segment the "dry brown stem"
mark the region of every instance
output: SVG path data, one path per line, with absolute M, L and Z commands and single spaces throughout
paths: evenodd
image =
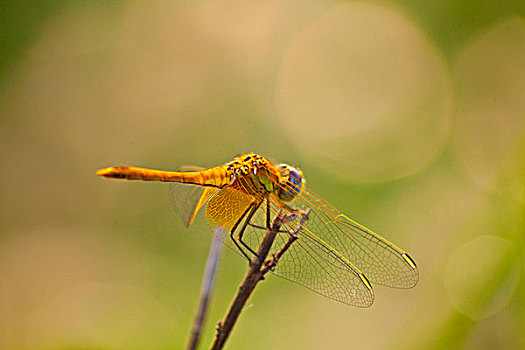
M 264 279 L 264 276 L 276 266 L 280 258 L 289 248 L 297 238 L 297 232 L 307 218 L 309 209 L 303 215 L 301 222 L 295 229 L 288 233 L 290 238 L 287 241 L 279 250 L 279 251 L 266 260 L 277 234 L 279 231 L 284 220 L 286 220 L 286 215 L 282 215 L 280 211 L 271 224 L 271 229 L 267 230 L 257 252 L 257 255 L 253 257 L 248 270 L 223 321 L 219 322 L 215 339 L 211 349 L 216 350 L 222 349 L 232 330 L 246 302 L 259 282 Z

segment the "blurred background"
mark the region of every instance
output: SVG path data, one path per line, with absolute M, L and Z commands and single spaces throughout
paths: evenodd
M 229 349 L 495 349 L 525 348 L 525 287 L 522 277 L 525 219 L 525 1 L 410 1 L 404 0 L 357 2 L 307 0 L 229 1 L 4 1 L 0 6 L 0 208 L 0 349 L 176 349 L 185 347 L 195 310 L 211 234 L 202 216 L 187 231 L 172 211 L 167 184 L 101 180 L 94 174 L 98 168 L 115 165 L 133 165 L 172 170 L 184 165 L 214 166 L 228 161 L 238 154 L 252 151 L 303 169 L 308 185 L 349 216 L 389 238 L 410 253 L 420 268 L 420 283 L 412 290 L 397 290 L 376 286 L 376 303 L 369 309 L 350 308 L 271 275 L 256 290 L 227 344 Z M 246 262 L 229 249 L 225 249 L 201 348 L 207 348 L 245 272 Z

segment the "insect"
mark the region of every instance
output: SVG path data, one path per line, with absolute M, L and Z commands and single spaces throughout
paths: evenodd
M 174 188 L 175 204 L 186 226 L 191 225 L 200 209 L 205 205 L 205 214 L 211 228 L 220 227 L 229 232 L 229 237 L 224 237 L 223 242 L 230 241 L 232 246 L 248 259 L 254 254 L 271 221 L 271 216 L 281 211 L 288 212 L 274 246 L 287 242 L 287 232 L 294 231 L 298 238 L 281 258 L 274 271 L 276 275 L 300 284 L 322 295 L 346 304 L 361 307 L 369 307 L 374 301 L 372 282 L 394 288 L 412 288 L 418 283 L 418 270 L 415 262 L 406 252 L 377 234 L 347 217 L 307 186 L 302 171 L 286 164 L 273 164 L 268 158 L 252 153 L 242 155 L 223 165 L 205 169 L 194 167 L 185 167 L 176 172 L 124 166 L 111 167 L 98 170 L 97 174 L 106 178 L 130 180 L 157 181 L 177 183 Z M 302 220 L 300 216 L 308 211 L 308 220 Z

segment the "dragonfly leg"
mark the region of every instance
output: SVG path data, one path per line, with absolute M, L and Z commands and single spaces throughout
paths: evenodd
M 266 230 L 266 227 L 250 223 L 248 225 L 257 229 L 264 230 Z
M 265 228 L 262 227 L 254 224 L 250 224 L 250 222 L 257 209 L 259 209 L 260 205 L 261 205 L 262 201 L 255 205 L 254 208 L 249 214 L 241 230 L 238 235 L 238 238 L 242 245 L 244 246 L 251 252 L 255 255 L 257 255 L 248 245 L 243 242 L 242 237 L 247 226 L 249 225 L 253 227 L 270 230 L 271 228 L 271 223 L 270 225 L 271 217 L 270 219 L 271 213 L 271 209 L 269 199 L 267 199 L 266 202 L 267 206 L 266 207 L 266 223 L 267 227 Z
M 299 217 L 304 217 L 308 215 L 310 209 L 304 210 L 298 208 L 285 205 L 285 209 L 291 212 L 282 215 L 281 219 L 282 223 L 291 223 L 295 221 L 298 221 Z M 269 228 L 259 225 L 254 224 L 249 222 L 249 226 L 253 227 L 257 229 L 265 230 Z M 288 230 L 279 229 L 275 232 L 282 233 L 286 233 L 292 235 L 297 234 Z M 268 218 L 270 218 L 270 214 L 267 208 L 267 225 L 269 225 Z M 305 220 L 302 218 L 301 223 Z
M 266 228 L 269 230 L 271 230 L 271 211 L 270 202 L 269 198 L 266 198 Z
M 293 207 L 289 205 L 286 204 L 282 207 L 285 209 L 291 213 L 292 213 L 299 216 L 303 216 L 308 214 L 310 209 L 304 210 L 297 207 Z
M 266 230 L 266 227 L 250 223 L 249 222 L 249 226 L 253 227 L 254 228 L 262 230 Z M 289 231 L 287 230 L 280 230 L 282 229 L 278 230 L 275 232 L 282 233 L 289 233 Z
M 290 239 L 297 240 L 299 237 L 298 233 L 302 228 L 304 224 L 308 219 L 309 218 L 310 208 L 301 211 L 302 218 L 298 224 L 295 228 L 288 231 L 286 232 L 290 235 Z M 290 215 L 296 215 L 294 214 L 287 214 Z
M 255 256 L 257 256 L 256 252 L 251 249 L 242 239 L 242 238 L 247 226 L 249 225 L 252 218 L 256 211 L 259 209 L 261 202 L 257 202 L 259 203 L 254 203 L 246 218 L 242 227 L 237 235 L 237 238 L 242 245 L 251 253 Z M 233 231 L 232 229 L 232 233 L 233 235 Z M 245 256 L 247 255 L 243 253 Z
M 251 221 L 248 225 L 259 230 L 266 230 L 269 228 L 260 225 L 252 224 Z M 288 230 L 278 230 L 275 232 L 282 233 L 288 233 Z M 267 222 L 266 224 L 268 224 Z M 268 217 L 268 214 L 267 215 Z
M 247 224 L 253 216 L 260 203 L 259 204 L 254 202 L 245 210 L 241 216 L 233 226 L 230 232 L 230 237 L 233 242 L 237 248 L 248 261 L 248 262 L 252 262 L 250 257 L 239 244 L 235 238 L 234 234 L 237 228 L 244 218 L 248 215 L 244 224 L 241 229 L 241 239 L 242 237 L 242 233 L 246 228 Z M 241 240 L 241 242 L 252 254 L 256 255 L 254 251 L 248 247 Z

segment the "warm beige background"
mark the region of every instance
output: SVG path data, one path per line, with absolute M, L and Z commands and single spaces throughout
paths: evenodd
M 409 251 L 420 267 L 420 282 L 414 290 L 400 291 L 377 286 L 375 304 L 369 310 L 347 307 L 272 276 L 260 285 L 229 341 L 229 349 L 418 349 L 422 348 L 509 349 L 524 348 L 525 309 L 522 276 L 525 221 L 525 6 L 512 1 L 428 2 L 362 2 L 269 0 L 216 2 L 122 1 L 15 2 L 0 10 L 0 193 L 0 349 L 182 349 L 188 337 L 211 233 L 201 217 L 191 229 L 186 231 L 171 210 L 166 184 L 116 182 L 95 177 L 96 168 L 120 164 L 172 169 L 184 164 L 210 166 L 223 163 L 240 153 L 252 151 L 301 167 L 310 186 L 351 217 L 381 233 Z M 247 264 L 226 248 L 203 342 L 203 349 L 211 342 L 215 322 L 222 318 Z

